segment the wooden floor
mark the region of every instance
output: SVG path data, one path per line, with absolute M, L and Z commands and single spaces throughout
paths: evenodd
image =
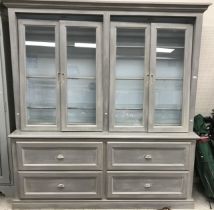
M 193 209 L 198 210 L 209 210 L 210 208 L 209 202 L 207 200 L 203 195 L 196 187 L 193 192 L 193 194 L 195 201 L 195 208 Z M 0 197 L 0 210 L 11 210 L 11 208 L 10 199 L 8 198 Z M 211 203 L 211 204 L 214 210 L 214 202 Z M 44 209 L 47 210 L 55 210 L 53 209 Z M 40 209 L 35 209 L 38 210 Z M 59 210 L 58 208 L 57 210 Z M 109 208 L 108 210 L 110 210 Z

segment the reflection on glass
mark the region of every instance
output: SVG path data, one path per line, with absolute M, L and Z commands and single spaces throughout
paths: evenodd
M 67 27 L 67 116 L 67 124 L 79 124 L 96 125 L 96 28 L 72 27 Z
M 156 108 L 155 115 L 155 122 L 159 125 L 180 125 L 181 123 L 181 110 L 172 110 L 168 109 L 164 110 L 157 110 Z
M 95 109 L 68 109 L 68 123 L 71 124 L 95 124 L 96 122 L 96 116 Z
M 56 76 L 55 53 L 55 26 L 26 26 L 25 30 L 25 34 L 26 40 L 25 39 L 26 59 L 27 93 L 26 101 L 27 111 L 27 123 L 32 125 L 43 124 L 56 124 Z
M 67 99 L 68 97 L 67 103 L 69 108 L 91 108 L 95 109 L 96 107 L 96 84 L 95 80 L 89 79 L 90 80 L 82 79 L 68 79 L 67 82 L 67 92 L 68 94 Z
M 157 32 L 156 65 L 156 75 L 155 98 L 155 111 L 154 118 L 155 125 L 175 125 L 179 126 L 182 122 L 182 105 L 183 97 L 182 99 L 183 89 L 183 83 L 184 61 L 184 55 L 185 35 L 185 31 L 176 29 L 158 29 Z
M 156 83 L 155 95 L 156 103 L 156 109 L 181 109 L 182 107 L 182 89 L 183 81 L 181 80 L 157 80 Z
M 142 110 L 135 110 L 127 109 L 125 110 L 116 110 L 115 117 L 115 121 L 116 125 L 127 126 L 138 126 L 142 125 L 143 117 Z
M 26 39 L 25 43 L 26 49 L 26 62 L 27 76 L 48 76 L 52 77 L 56 76 L 55 57 L 55 29 L 54 27 L 32 26 L 26 26 Z
M 115 105 L 116 109 L 143 109 L 143 95 L 144 97 L 143 88 L 144 84 L 143 80 L 116 80 L 116 98 Z
M 55 79 L 33 78 L 29 78 L 27 81 L 27 87 L 28 91 L 27 98 L 27 102 L 28 106 L 35 108 L 39 107 L 40 108 L 49 108 L 47 107 L 55 108 L 56 106 L 56 81 Z
M 116 79 L 115 84 L 115 121 L 115 125 L 120 126 L 143 126 L 143 110 L 144 88 L 144 64 L 145 42 L 145 29 L 133 29 L 117 28 L 117 39 L 115 75 Z
M 37 109 L 32 108 L 28 108 L 27 112 L 28 119 L 27 119 L 29 124 L 31 125 L 46 124 L 55 124 L 56 118 L 56 109 L 47 109 L 35 108 Z

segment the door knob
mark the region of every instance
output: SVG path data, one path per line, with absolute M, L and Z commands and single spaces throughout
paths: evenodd
M 59 184 L 58 183 L 57 188 L 62 189 L 64 189 L 65 185 L 64 187 L 64 184 Z
M 64 158 L 65 157 L 61 154 L 58 154 L 57 156 L 57 160 L 63 160 Z
M 148 154 L 143 157 L 147 160 L 151 160 L 152 159 L 152 155 Z

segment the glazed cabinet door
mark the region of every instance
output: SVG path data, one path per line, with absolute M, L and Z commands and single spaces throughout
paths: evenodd
M 148 88 L 149 58 L 150 28 L 148 24 L 117 22 L 111 22 L 111 36 L 110 69 L 110 115 L 110 131 L 145 131 L 147 128 L 147 116 L 148 110 L 147 101 L 148 103 L 147 94 Z
M 62 130 L 81 131 L 98 131 L 102 130 L 103 119 L 102 106 L 102 75 L 101 71 L 102 65 L 101 39 L 102 35 L 102 24 L 97 22 L 71 21 L 60 21 L 60 55 L 62 75 L 62 104 L 61 108 L 62 114 Z
M 59 83 L 58 79 L 59 69 L 58 53 L 59 53 L 58 23 L 53 21 L 19 20 L 19 54 L 20 76 L 20 94 L 21 102 L 20 106 L 21 110 L 21 128 L 24 130 L 57 130 L 59 127 L 60 118 L 59 107 L 60 100 L 59 93 Z
M 4 34 L 2 27 L 2 19 L 0 16 L 0 116 L 1 120 L 0 129 L 0 184 L 5 184 L 10 182 L 10 169 L 9 165 L 8 148 L 8 134 L 10 129 L 9 124 L 8 102 L 7 98 L 6 79 L 6 68 L 5 64 L 4 45 L 3 33 Z
M 150 106 L 149 115 L 149 132 L 188 132 L 189 116 L 189 105 L 191 66 L 192 38 L 193 28 L 192 30 L 192 25 L 184 24 L 175 24 L 157 23 L 159 24 L 151 23 L 151 43 L 150 66 L 150 71 L 149 108 Z

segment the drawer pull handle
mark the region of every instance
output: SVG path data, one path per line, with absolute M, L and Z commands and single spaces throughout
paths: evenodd
M 58 183 L 57 188 L 62 189 L 64 189 L 65 185 L 64 187 L 64 184 L 59 184 Z
M 64 158 L 65 157 L 61 154 L 60 154 L 58 155 L 57 156 L 57 160 L 63 160 Z
M 149 187 L 150 189 L 152 185 L 149 183 L 147 183 L 143 186 L 148 189 Z
M 148 154 L 149 155 L 145 155 L 144 158 L 147 160 L 151 160 L 152 158 L 152 156 Z

